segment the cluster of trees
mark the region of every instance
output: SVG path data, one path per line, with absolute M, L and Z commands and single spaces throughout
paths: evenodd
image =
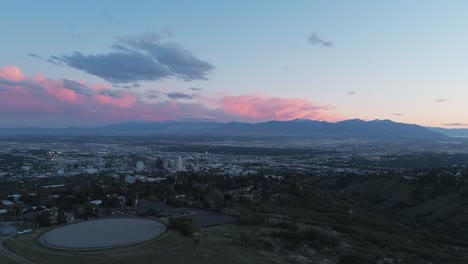
M 186 217 L 177 217 L 175 218 L 171 218 L 169 227 L 172 229 L 180 231 L 184 236 L 186 236 L 191 237 L 195 231 L 196 228 L 193 222 L 192 218 Z

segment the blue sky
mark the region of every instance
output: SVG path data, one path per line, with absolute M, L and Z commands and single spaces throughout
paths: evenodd
M 209 109 L 205 111 L 196 110 L 197 114 L 227 121 L 237 120 L 254 122 L 269 119 L 285 120 L 291 117 L 306 117 L 334 121 L 348 118 L 387 119 L 430 126 L 468 123 L 468 109 L 466 105 L 468 77 L 464 72 L 468 67 L 468 38 L 466 34 L 468 2 L 464 1 L 189 1 L 78 1 L 9 1 L 2 4 L 0 12 L 0 30 L 3 34 L 0 67 L 17 67 L 26 78 L 22 82 L 33 82 L 32 77 L 40 74 L 52 81 L 67 79 L 78 80 L 90 86 L 104 83 L 119 93 L 122 85 L 109 80 L 98 74 L 87 73 L 68 60 L 62 67 L 46 61 L 50 57 L 72 56 L 73 52 L 80 52 L 85 56 L 110 54 L 118 38 L 138 38 L 150 33 L 159 35 L 164 43 L 175 43 L 200 61 L 208 63 L 214 68 L 203 72 L 207 78 L 194 78 L 182 80 L 179 73 L 169 74 L 163 78 L 135 81 L 140 87 L 131 88 L 131 93 L 138 98 L 137 102 L 151 103 L 143 95 L 149 90 L 165 95 L 175 92 L 186 93 L 190 87 L 203 88 L 192 100 L 158 97 L 154 111 L 160 111 L 164 104 L 195 104 Z M 71 117 L 64 116 L 69 110 L 61 109 L 60 121 L 50 121 L 50 114 L 43 118 L 53 126 L 69 125 L 73 122 L 84 125 L 95 125 L 119 121 L 101 116 Z M 1 126 L 14 125 L 12 115 L 33 126 L 36 119 L 10 107 L 10 111 L 0 112 Z M 310 102 L 296 114 L 279 115 L 289 98 Z M 249 96 L 249 102 L 255 100 L 255 109 L 248 109 L 241 113 L 230 104 L 247 104 L 243 96 Z M 248 112 L 259 112 L 274 101 L 281 106 L 266 110 L 274 114 L 249 116 Z M 329 47 L 308 40 L 314 34 L 319 39 L 334 44 Z M 225 97 L 237 97 L 227 106 L 223 105 Z M 159 115 L 144 120 L 165 119 Z M 324 113 L 305 113 L 305 111 L 324 111 Z M 179 116 L 171 116 L 167 119 L 184 119 Z M 183 117 L 187 115 L 191 108 L 185 108 Z M 43 58 L 30 57 L 29 52 Z M 7 96 L 15 96 L 10 90 Z

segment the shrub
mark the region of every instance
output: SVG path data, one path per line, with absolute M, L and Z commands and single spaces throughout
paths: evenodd
M 241 213 L 239 217 L 236 221 L 236 224 L 239 225 L 255 225 L 264 224 L 265 222 L 263 215 L 256 213 Z
M 325 231 L 315 229 L 311 229 L 307 231 L 304 233 L 306 240 L 313 242 L 318 242 L 324 245 L 330 246 L 328 245 L 330 245 L 334 246 L 338 244 L 338 241 L 336 237 Z
M 338 262 L 340 264 L 363 264 L 367 263 L 371 264 L 376 262 L 372 259 L 367 257 L 368 256 L 363 256 L 355 254 L 349 254 L 347 255 L 341 256 Z
M 193 222 L 192 218 L 184 217 L 179 217 L 177 218 L 171 218 L 170 221 L 170 228 L 176 230 L 180 231 L 183 235 L 189 237 L 193 236 L 193 234 L 195 230 L 195 226 Z
M 328 232 L 320 230 L 314 229 L 307 229 L 309 230 L 292 232 L 293 231 L 281 231 L 272 233 L 272 236 L 286 240 L 295 245 L 297 245 L 303 242 L 309 242 L 317 247 L 321 248 L 327 246 L 334 246 L 338 244 L 338 239 L 334 236 L 330 235 Z
M 41 213 L 36 219 L 38 226 L 43 227 L 47 227 L 51 225 L 50 215 L 49 211 L 45 211 Z
M 276 225 L 276 227 L 283 229 L 288 229 L 286 230 L 295 231 L 299 229 L 299 228 L 296 222 L 288 221 L 279 221 Z
M 245 231 L 244 231 L 240 233 L 240 241 L 241 245 L 250 246 L 254 243 L 255 239 L 254 238 L 251 234 Z

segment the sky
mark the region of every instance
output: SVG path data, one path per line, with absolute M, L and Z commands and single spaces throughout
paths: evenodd
M 366 120 L 385 119 L 428 126 L 459 128 L 468 126 L 468 51 L 467 17 L 468 1 L 459 0 L 369 1 L 252 0 L 226 1 L 205 0 L 141 1 L 28 1 L 3 1 L 0 13 L 0 127 L 44 127 L 95 126 L 132 121 L 195 120 L 226 122 L 261 122 L 271 120 L 313 119 L 333 122 L 357 118 Z

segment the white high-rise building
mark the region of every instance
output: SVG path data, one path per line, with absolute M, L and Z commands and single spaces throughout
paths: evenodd
M 175 171 L 182 171 L 184 170 L 184 166 L 183 161 L 181 156 L 179 156 L 175 161 Z
M 145 166 L 143 161 L 138 161 L 136 164 L 136 171 L 139 172 L 144 170 Z

